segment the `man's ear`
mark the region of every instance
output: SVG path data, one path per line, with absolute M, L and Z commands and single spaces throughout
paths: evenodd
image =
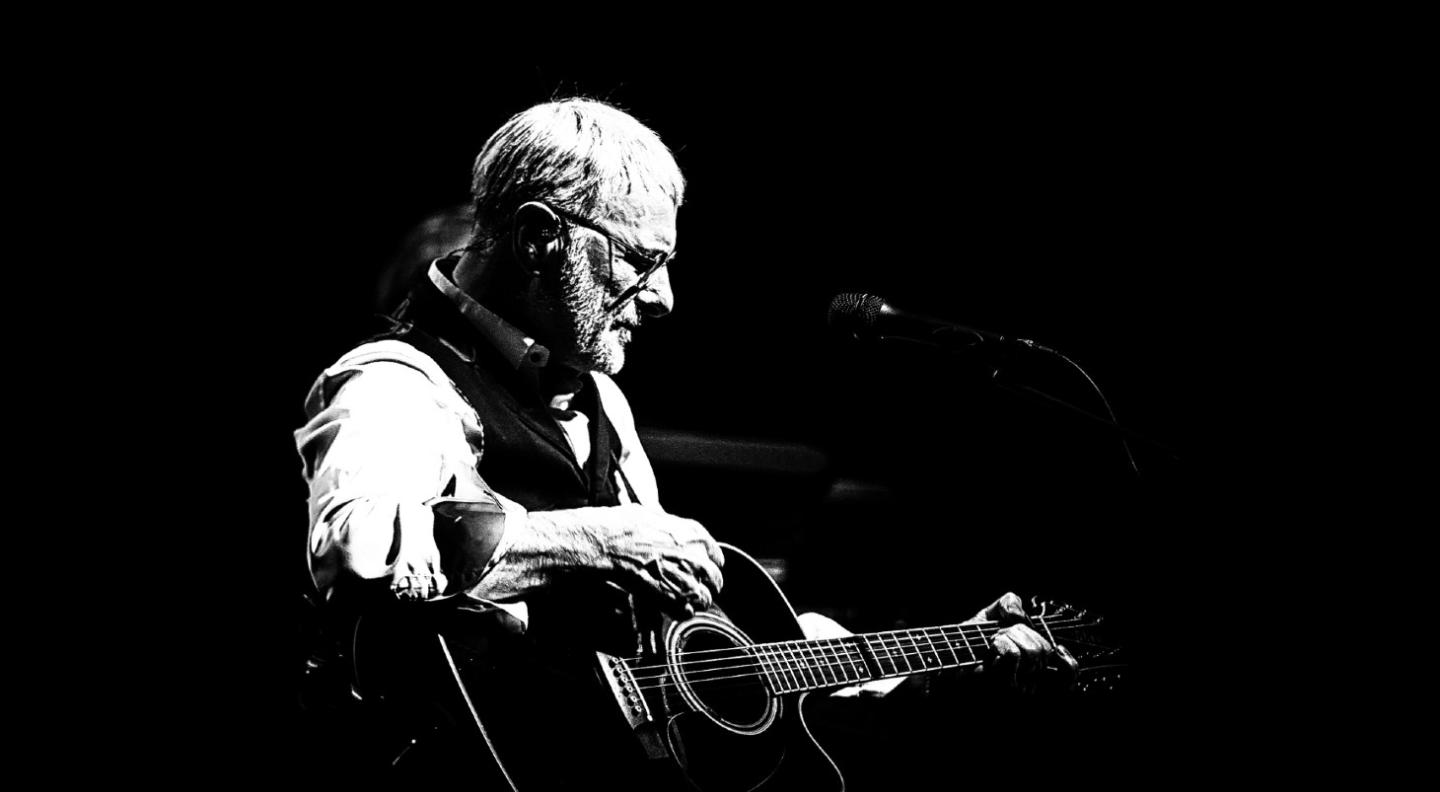
M 528 202 L 518 207 L 514 216 L 512 240 L 515 258 L 523 269 L 533 277 L 539 276 L 563 252 L 561 220 L 551 208 L 539 202 Z

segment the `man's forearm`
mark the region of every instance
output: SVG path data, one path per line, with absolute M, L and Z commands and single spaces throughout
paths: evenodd
M 533 512 L 507 526 L 502 550 L 479 583 L 468 591 L 471 596 L 498 602 L 521 598 L 552 583 L 560 572 L 578 569 L 593 569 L 632 591 L 642 591 L 657 598 L 679 614 L 709 607 L 723 585 L 723 555 L 712 537 L 698 522 L 669 514 L 657 508 L 633 504 Z
M 605 521 L 610 507 L 586 507 L 571 510 L 532 511 L 518 521 L 507 517 L 505 544 L 502 552 L 485 575 L 468 593 L 474 597 L 499 601 L 520 599 L 550 584 L 561 570 L 585 567 L 603 567 L 604 557 L 598 529 Z

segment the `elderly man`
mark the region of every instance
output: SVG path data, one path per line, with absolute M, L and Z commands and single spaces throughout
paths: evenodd
M 626 399 L 610 377 L 624 366 L 627 343 L 642 324 L 670 313 L 674 302 L 667 266 L 674 258 L 685 182 L 669 150 L 652 131 L 619 109 L 595 101 L 571 100 L 540 105 L 514 116 L 488 140 L 473 166 L 474 235 L 465 249 L 436 261 L 399 311 L 391 331 L 350 351 L 320 376 L 305 403 L 309 420 L 295 435 L 310 489 L 309 559 L 318 598 L 339 609 L 379 589 L 402 601 L 463 600 L 468 608 L 501 613 L 514 630 L 523 631 L 534 614 L 527 605 L 579 573 L 678 618 L 708 610 L 725 585 L 724 555 L 703 525 L 664 511 Z M 997 632 L 993 648 L 1023 670 L 1055 652 L 1041 636 L 1021 623 Z M 1008 594 L 979 615 L 1011 622 L 1025 618 L 1017 600 Z M 809 614 L 801 619 L 810 635 L 844 635 L 837 624 Z M 884 693 L 899 680 L 870 684 L 869 692 Z M 594 604 L 577 597 L 577 610 Z

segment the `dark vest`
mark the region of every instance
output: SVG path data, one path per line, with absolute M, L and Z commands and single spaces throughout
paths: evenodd
M 620 449 L 614 428 L 601 407 L 597 387 L 589 377 L 572 405 L 591 419 L 591 456 L 584 469 L 577 465 L 566 436 L 545 404 L 511 363 L 507 362 L 434 285 L 424 277 L 374 340 L 394 339 L 408 343 L 434 360 L 477 414 L 484 437 L 477 471 L 488 487 L 533 511 L 619 505 L 618 480 L 624 482 L 618 463 Z M 335 602 L 321 614 L 314 599 L 306 597 L 307 661 L 301 696 L 304 708 L 322 725 L 320 733 L 344 733 L 356 717 L 348 662 L 343 662 L 355 615 L 363 608 L 362 600 Z M 633 606 L 625 592 L 608 584 L 598 589 L 589 584 L 577 598 L 564 582 L 530 598 L 532 628 L 553 623 L 558 634 L 596 636 L 587 640 L 616 654 L 635 650 Z M 443 558 L 462 558 L 447 573 L 461 589 L 470 586 L 495 548 L 499 535 L 487 528 L 500 515 L 498 508 L 484 504 L 437 504 L 437 519 L 435 537 Z M 428 723 L 386 725 L 406 738 L 430 733 Z M 587 585 L 583 576 L 575 585 Z
M 478 472 L 490 488 L 532 510 L 550 510 L 619 504 L 616 482 L 620 449 L 614 428 L 601 407 L 596 385 L 588 379 L 571 406 L 590 417 L 592 453 L 584 469 L 578 466 L 562 429 L 551 416 L 551 411 L 510 362 L 506 361 L 428 278 L 423 278 L 396 312 L 389 329 L 376 338 L 402 340 L 434 359 L 479 417 L 483 435 Z M 468 363 L 455 349 L 473 359 Z

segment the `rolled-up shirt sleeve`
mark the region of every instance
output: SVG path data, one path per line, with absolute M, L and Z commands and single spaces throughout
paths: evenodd
M 488 557 L 449 558 L 443 571 L 452 578 L 447 595 L 474 584 L 505 551 L 504 523 L 527 519 L 523 507 L 491 491 L 479 477 L 476 464 L 483 449 L 483 430 L 474 413 L 432 361 L 402 342 L 386 341 L 359 348 L 320 375 L 306 400 L 307 423 L 294 433 L 309 489 L 309 557 L 311 574 L 318 590 L 325 595 L 346 575 L 362 579 L 386 578 L 409 565 L 441 558 L 436 542 L 436 520 L 465 523 L 465 536 L 457 538 L 454 530 L 441 532 L 441 542 L 450 549 Z

